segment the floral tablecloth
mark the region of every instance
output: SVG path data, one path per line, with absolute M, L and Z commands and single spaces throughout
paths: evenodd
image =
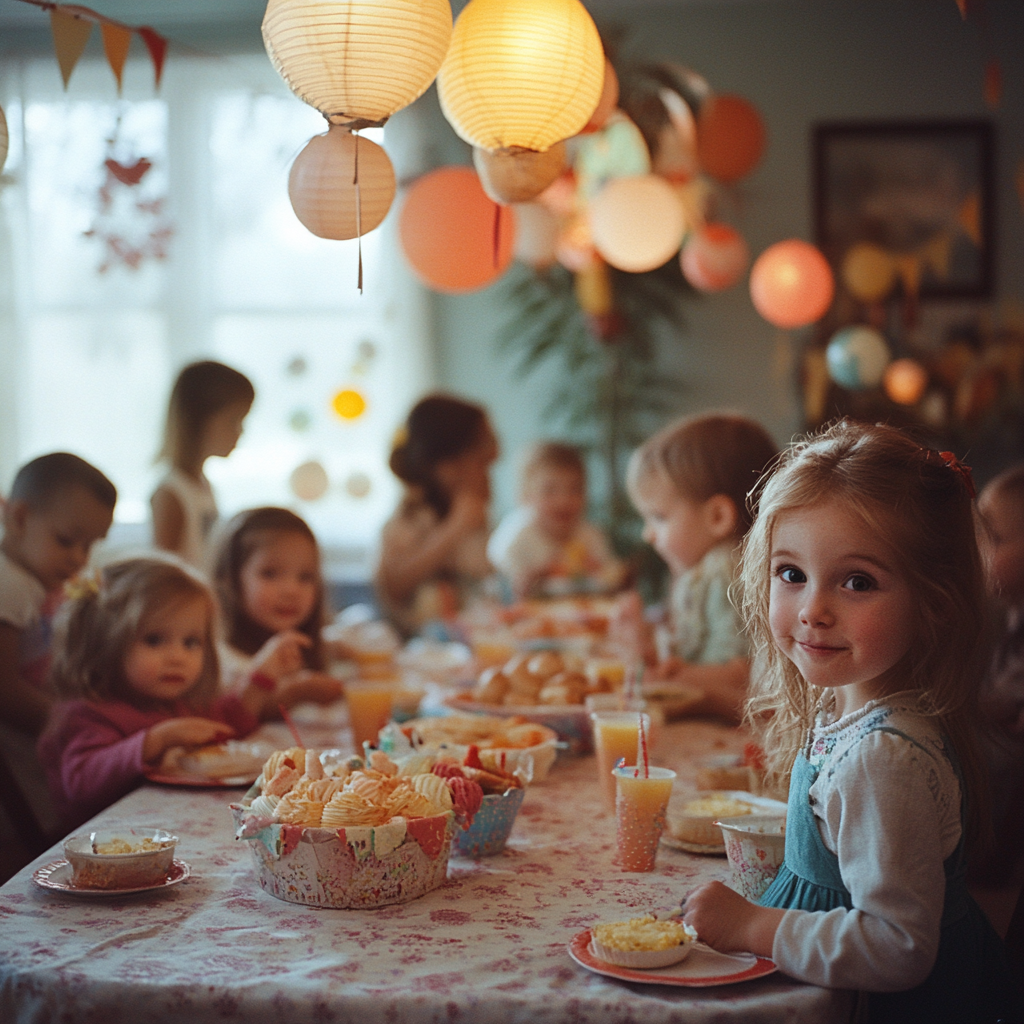
M 624 874 L 613 866 L 614 819 L 601 803 L 592 756 L 559 761 L 546 782 L 530 789 L 505 853 L 479 862 L 452 858 L 446 885 L 411 903 L 368 911 L 318 910 L 279 901 L 258 888 L 248 846 L 234 841 L 228 805 L 239 791 L 142 787 L 99 816 L 98 821 L 161 825 L 181 836 L 178 854 L 194 872 L 187 882 L 157 894 L 83 898 L 42 890 L 31 881 L 33 869 L 61 855 L 56 847 L 0 889 L 0 1018 L 4 1023 L 69 1021 L 135 1024 L 139 1022 L 388 1022 L 597 1022 L 842 1021 L 850 1017 L 848 993 L 832 992 L 776 976 L 707 990 L 631 984 L 595 975 L 572 962 L 565 947 L 574 934 L 596 921 L 620 919 L 647 908 L 671 905 L 697 883 L 713 878 L 728 880 L 727 861 L 662 849 L 654 874 Z M 658 761 L 679 770 L 678 790 L 685 792 L 701 759 L 738 749 L 743 737 L 709 722 L 670 725 L 661 738 Z

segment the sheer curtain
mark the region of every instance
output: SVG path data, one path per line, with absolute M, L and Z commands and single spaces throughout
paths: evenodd
M 218 58 L 172 57 L 156 92 L 149 62 L 129 63 L 120 100 L 109 69 L 100 61 L 80 63 L 65 94 L 54 59 L 34 58 L 0 68 L 0 98 L 11 132 L 10 155 L 0 187 L 0 490 L 5 490 L 18 464 L 49 450 L 71 450 L 101 467 L 120 489 L 114 542 L 147 538 L 148 497 L 159 471 L 153 464 L 170 384 L 181 365 L 196 358 L 218 358 L 248 374 L 258 396 L 233 456 L 206 464 L 224 514 L 256 504 L 288 504 L 310 521 L 342 574 L 346 560 L 357 574 L 398 492 L 385 463 L 392 435 L 410 405 L 432 382 L 426 294 L 410 277 L 397 250 L 394 208 L 383 227 L 363 240 L 364 294 L 357 292 L 356 243 L 318 240 L 297 222 L 286 195 L 290 162 L 309 138 L 326 128 L 320 116 L 289 94 L 262 53 Z M 288 482 L 295 467 L 309 461 L 319 462 L 327 472 L 328 492 L 317 501 L 299 501 Z M 342 420 L 332 409 L 332 397 L 343 388 L 360 392 L 367 409 L 357 420 Z M 412 119 L 388 127 L 387 149 L 416 148 Z M 135 186 L 110 179 L 107 159 L 128 176 L 150 163 Z

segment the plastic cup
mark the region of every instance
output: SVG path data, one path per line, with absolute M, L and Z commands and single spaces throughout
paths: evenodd
M 676 773 L 670 769 L 649 767 L 647 777 L 643 777 L 643 769 L 635 766 L 625 766 L 614 771 L 616 787 L 616 836 L 618 865 L 623 871 L 636 872 L 653 871 L 660 838 L 666 824 L 666 811 Z
M 606 804 L 610 810 L 616 807 L 616 785 L 612 771 L 620 760 L 625 759 L 627 764 L 637 761 L 638 755 L 640 713 L 636 711 L 620 710 L 595 710 L 590 716 L 593 727 L 595 754 L 599 781 Z M 651 723 L 648 715 L 644 714 L 644 724 L 649 736 Z
M 345 693 L 356 752 L 361 750 L 364 742 L 376 744 L 379 732 L 391 719 L 395 686 L 392 681 L 375 679 L 350 680 L 346 685 Z

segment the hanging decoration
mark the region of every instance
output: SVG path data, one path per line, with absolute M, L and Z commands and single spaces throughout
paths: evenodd
M 702 105 L 697 121 L 696 142 L 699 163 L 705 172 L 717 180 L 727 183 L 735 182 L 749 174 L 758 163 L 765 147 L 766 135 L 763 122 L 757 109 L 742 97 L 730 94 L 720 94 L 712 97 Z
M 366 398 L 360 391 L 349 388 L 338 390 L 332 401 L 332 407 L 335 413 L 342 419 L 348 421 L 353 421 L 359 418 L 366 412 L 367 406 Z
M 566 149 L 564 143 L 558 142 L 544 152 L 526 150 L 513 153 L 503 150 L 493 151 L 477 148 L 473 150 L 474 164 L 486 194 L 497 203 L 507 204 L 529 202 L 546 189 L 566 169 Z
M 649 174 L 616 178 L 607 183 L 590 205 L 590 223 L 595 248 L 609 264 L 621 270 L 636 273 L 652 270 L 664 264 L 679 250 L 686 228 L 682 206 L 674 189 L 663 177 Z
M 289 484 L 294 495 L 300 500 L 306 502 L 315 502 L 322 498 L 327 492 L 329 488 L 329 479 L 326 470 L 319 461 L 311 460 L 298 465 L 291 473 L 289 479 Z
M 886 297 L 895 286 L 898 271 L 896 261 L 892 254 L 872 243 L 860 242 L 850 247 L 843 259 L 841 273 L 844 284 L 854 297 L 865 302 L 876 302 Z
M 578 134 L 584 135 L 597 131 L 602 128 L 618 105 L 620 91 L 618 77 L 611 62 L 605 57 L 604 66 L 604 75 L 601 94 L 597 106 L 587 123 Z
M 784 329 L 801 327 L 811 323 L 823 315 L 831 303 L 834 292 L 834 281 L 831 269 L 826 259 L 816 247 L 799 239 L 788 239 L 774 244 L 764 251 L 755 262 L 750 275 L 750 292 L 755 307 L 762 317 L 774 325 Z
M 513 254 L 514 258 L 538 270 L 546 269 L 556 263 L 559 226 L 557 218 L 546 206 L 538 202 L 520 204 L 516 206 L 516 232 Z
M 384 150 L 369 139 L 362 138 L 340 127 L 332 125 L 326 134 L 313 137 L 296 158 L 289 173 L 288 191 L 293 210 L 301 223 L 313 234 L 323 238 L 341 240 L 355 238 L 376 228 L 384 219 L 392 203 L 396 189 L 393 167 Z
M 515 216 L 511 208 L 498 205 L 486 195 L 476 174 L 469 167 L 453 166 L 438 169 L 422 176 L 409 188 L 400 213 L 399 232 L 403 250 L 412 269 L 425 284 L 437 291 L 454 294 L 477 290 L 491 283 L 504 273 L 511 261 L 515 238 Z
M 852 326 L 840 329 L 833 336 L 826 349 L 826 358 L 830 377 L 838 384 L 850 390 L 861 390 L 877 386 L 882 380 L 891 358 L 889 347 L 884 338 L 877 330 L 864 326 Z
M 344 484 L 344 488 L 347 494 L 351 497 L 358 500 L 366 498 L 371 491 L 372 483 L 371 479 L 365 472 L 357 471 L 349 475 Z
M 928 372 L 920 362 L 911 358 L 902 358 L 894 361 L 886 368 L 883 378 L 883 387 L 889 398 L 897 404 L 908 406 L 916 405 L 924 396 L 928 382 Z
M 728 225 L 716 222 L 703 225 L 690 234 L 680 256 L 680 263 L 683 274 L 688 282 L 701 291 L 714 292 L 729 288 L 739 280 L 749 263 L 749 250 L 745 241 L 738 231 Z

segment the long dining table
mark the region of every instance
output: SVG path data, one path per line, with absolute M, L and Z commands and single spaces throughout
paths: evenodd
M 281 901 L 259 888 L 248 844 L 235 840 L 229 807 L 242 790 L 143 785 L 94 818 L 88 828 L 124 823 L 167 828 L 181 838 L 175 855 L 191 867 L 189 879 L 163 890 L 122 896 L 81 896 L 40 888 L 32 873 L 63 855 L 59 843 L 0 888 L 0 1019 L 4 1024 L 226 1022 L 424 1024 L 428 1022 L 625 1022 L 839 1022 L 851 1019 L 852 994 L 803 984 L 777 973 L 740 983 L 703 988 L 633 983 L 599 975 L 576 964 L 567 951 L 568 942 L 590 925 L 673 905 L 694 886 L 711 879 L 730 880 L 727 859 L 661 848 L 653 873 L 625 873 L 614 866 L 614 814 L 602 804 L 593 756 L 560 757 L 546 780 L 530 787 L 505 852 L 479 861 L 452 856 L 445 884 L 415 901 L 369 910 L 318 909 Z M 676 800 L 691 792 L 699 764 L 741 750 L 743 733 L 711 721 L 693 720 L 667 725 L 655 753 L 655 762 L 677 770 Z M 282 746 L 292 745 L 281 725 L 264 727 L 264 737 Z M 314 741 L 347 743 L 347 728 Z

